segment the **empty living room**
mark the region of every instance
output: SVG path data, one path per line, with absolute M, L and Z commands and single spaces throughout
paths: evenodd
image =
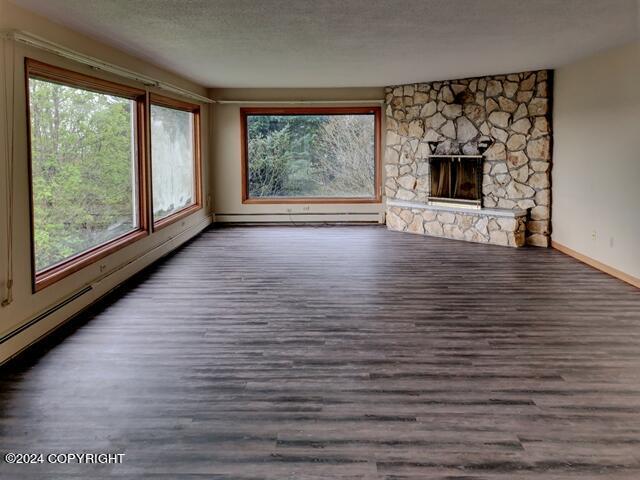
M 640 0 L 0 0 L 0 479 L 333 480 L 640 480 Z

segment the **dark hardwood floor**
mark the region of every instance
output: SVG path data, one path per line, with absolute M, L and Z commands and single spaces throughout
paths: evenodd
M 422 479 L 479 480 L 640 479 L 640 291 L 551 249 L 513 249 L 390 232 L 380 227 L 347 227 L 231 227 L 208 230 L 175 254 L 150 268 L 83 317 L 81 324 L 0 370 L 0 452 L 105 452 L 126 454 L 121 465 L 8 465 L 0 460 L 0 479 L 69 479 L 132 478 L 245 480 L 324 479 Z

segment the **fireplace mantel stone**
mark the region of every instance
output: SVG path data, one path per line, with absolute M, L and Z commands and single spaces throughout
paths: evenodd
M 472 213 L 476 212 L 487 216 L 507 218 L 515 218 L 527 215 L 526 210 L 520 209 L 511 209 L 489 208 L 473 209 L 461 207 L 427 204 L 429 203 L 407 201 L 392 199 L 387 199 L 387 206 L 395 206 L 409 208 L 421 208 L 436 211 L 448 211 L 458 213 Z
M 393 199 L 387 199 L 387 217 L 386 222 L 389 229 L 399 231 L 483 243 L 516 247 L 522 247 L 525 243 L 525 236 L 527 211 L 520 209 L 507 209 L 489 208 L 473 209 L 436 205 Z

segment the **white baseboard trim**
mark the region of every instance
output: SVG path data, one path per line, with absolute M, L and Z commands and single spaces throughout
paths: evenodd
M 553 240 L 551 240 L 551 247 L 584 263 L 590 266 L 610 275 L 634 286 L 640 289 L 640 279 L 601 262 L 588 256 L 578 252 L 568 247 Z

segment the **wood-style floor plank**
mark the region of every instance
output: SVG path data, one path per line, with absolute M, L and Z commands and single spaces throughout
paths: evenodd
M 106 452 L 127 454 L 122 465 L 0 465 L 0 478 L 135 478 L 253 480 L 264 479 L 482 480 L 640 479 L 640 291 L 551 249 L 513 249 L 391 232 L 381 227 L 305 227 L 227 227 L 208 230 L 170 257 L 149 268 L 69 327 L 0 371 L 0 452 Z

